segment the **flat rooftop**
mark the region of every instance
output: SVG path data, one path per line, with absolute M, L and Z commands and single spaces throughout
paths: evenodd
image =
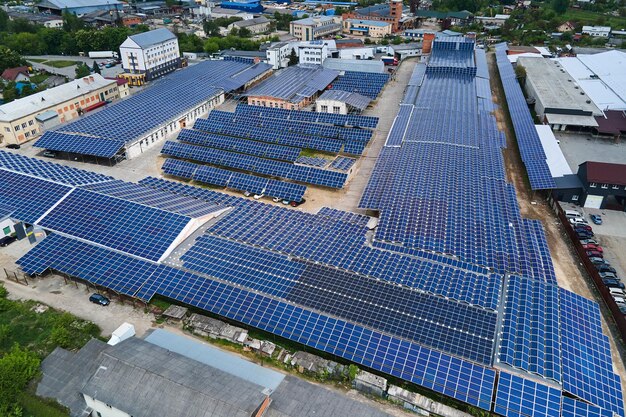
M 595 116 L 601 115 L 601 111 L 593 102 L 590 98 L 561 66 L 558 61 L 548 59 L 528 58 L 520 58 L 517 65 L 522 65 L 526 70 L 527 75 L 526 82 L 531 83 L 538 99 L 546 109 L 557 109 L 569 112 L 573 114 L 580 112 L 590 112 Z

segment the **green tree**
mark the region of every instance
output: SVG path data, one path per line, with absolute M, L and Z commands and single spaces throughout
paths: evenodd
M 554 11 L 555 12 L 560 15 L 566 12 L 569 5 L 569 0 L 552 0 L 551 2 L 551 6 Z
M 297 54 L 296 55 L 295 49 L 292 49 L 292 50 L 289 57 L 288 66 L 296 65 L 299 62 Z
M 81 29 L 85 28 L 85 23 L 79 18 L 74 14 L 64 11 L 62 16 L 63 18 L 63 30 L 67 32 L 74 32 Z
M 85 64 L 81 63 L 76 66 L 75 71 L 75 78 L 81 78 L 90 75 L 91 72 L 89 67 Z
M 94 73 L 101 74 L 101 71 L 99 66 L 97 62 L 96 63 L 95 59 L 92 65 L 92 72 Z
M 394 37 L 392 41 L 392 44 L 396 45 L 400 45 L 402 43 L 402 39 L 399 37 Z
M 250 30 L 244 27 L 243 27 L 239 29 L 238 36 L 245 38 L 248 38 L 252 36 L 252 34 Z
M 7 32 L 9 28 L 9 24 L 10 22 L 8 14 L 5 10 L 1 9 L 0 10 L 0 32 Z
M 31 85 L 29 84 L 27 84 L 23 86 L 19 95 L 21 96 L 19 97 L 25 97 L 30 95 L 34 93 L 35 91 Z
M 219 52 L 220 50 L 219 44 L 213 40 L 209 39 L 204 44 L 204 51 L 209 54 L 213 54 Z
M 0 415 L 10 412 L 15 404 L 17 396 L 30 380 L 36 376 L 39 370 L 40 360 L 34 352 L 25 349 L 21 349 L 17 344 L 10 351 L 0 359 Z
M 9 82 L 4 86 L 3 93 L 3 99 L 4 103 L 8 103 L 15 100 L 18 96 L 18 94 L 15 82 Z
M 5 69 L 19 66 L 26 65 L 26 62 L 22 56 L 18 53 L 10 49 L 5 46 L 0 45 L 0 72 L 4 71 Z

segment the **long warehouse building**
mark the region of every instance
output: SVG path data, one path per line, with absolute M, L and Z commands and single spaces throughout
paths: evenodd
M 205 115 L 212 109 L 224 102 L 227 93 L 246 88 L 269 74 L 271 68 L 270 64 L 259 63 L 255 64 L 224 60 L 222 61 L 206 61 L 178 71 L 162 78 L 141 92 L 117 103 L 111 105 L 92 115 L 87 116 L 45 133 L 33 146 L 50 150 L 111 159 L 131 159 L 156 146 L 165 138 L 192 124 L 196 119 Z
M 469 39 L 435 39 L 429 64 L 417 67 L 398 114 L 359 205 L 378 215 L 378 225 L 370 231 L 370 217 L 326 208 L 311 214 L 149 176 L 136 184 L 0 151 L 0 184 L 11 182 L 12 187 L 0 187 L 0 204 L 13 210 L 11 217 L 41 226 L 51 234 L 17 262 L 25 273 L 35 275 L 55 270 L 146 302 L 157 297 L 201 309 L 242 325 L 252 327 L 446 396 L 479 409 L 508 417 L 549 416 L 625 416 L 621 379 L 614 373 L 608 337 L 603 333 L 599 305 L 558 286 L 542 223 L 522 218 L 513 186 L 506 181 L 502 149 L 507 144 L 494 119 L 485 55 Z M 193 233 L 206 217 L 213 220 L 202 233 Z

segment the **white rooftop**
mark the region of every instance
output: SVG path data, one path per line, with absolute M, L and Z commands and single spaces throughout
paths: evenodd
M 93 74 L 89 76 L 75 80 L 67 83 L 14 101 L 0 106 L 0 121 L 12 121 L 33 114 L 44 111 L 59 104 L 109 85 L 116 84 L 116 80 L 110 80 L 106 79 L 99 74 Z
M 611 27 L 603 26 L 583 26 L 582 29 L 583 32 L 590 31 L 605 32 L 609 32 L 611 29 Z
M 554 135 L 550 126 L 546 125 L 535 125 L 538 134 L 543 148 L 546 155 L 546 160 L 552 177 L 555 178 L 573 174 Z
M 559 58 L 558 61 L 567 72 L 580 86 L 600 110 L 626 110 L 626 53 L 619 51 L 608 51 L 602 53 L 590 55 L 578 55 L 577 57 Z

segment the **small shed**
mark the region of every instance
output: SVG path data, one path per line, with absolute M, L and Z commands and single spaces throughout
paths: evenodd
M 188 311 L 188 308 L 180 306 L 174 305 L 170 305 L 161 315 L 169 321 L 176 322 L 180 322 L 186 315 Z
M 346 114 L 353 113 L 360 113 L 368 106 L 371 101 L 371 99 L 360 94 L 346 91 L 332 89 L 330 90 L 326 90 L 316 101 L 316 111 L 322 113 Z

